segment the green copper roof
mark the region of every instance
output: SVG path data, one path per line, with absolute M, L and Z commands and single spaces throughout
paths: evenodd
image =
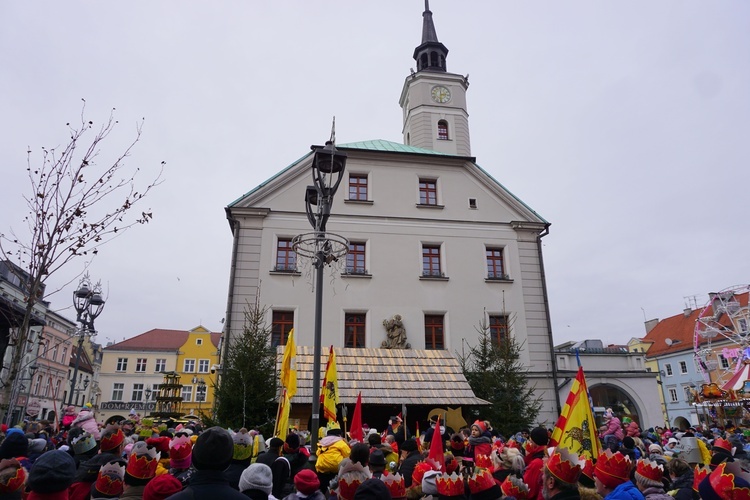
M 337 148 L 357 149 L 381 151 L 386 151 L 402 153 L 410 153 L 434 155 L 449 156 L 444 153 L 422 148 L 402 144 L 385 140 L 370 140 L 344 144 L 338 144 Z

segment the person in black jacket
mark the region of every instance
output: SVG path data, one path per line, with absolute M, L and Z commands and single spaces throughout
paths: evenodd
M 268 448 L 265 452 L 261 452 L 258 456 L 255 463 L 261 463 L 269 466 L 270 467 L 276 459 L 280 456 L 282 448 L 284 444 L 283 440 L 277 437 L 274 437 L 269 440 L 269 444 Z
M 410 439 L 403 442 L 400 449 L 401 451 L 401 460 L 397 471 L 403 476 L 406 488 L 409 488 L 412 484 L 412 476 L 415 466 L 422 460 L 422 456 L 418 451 L 417 443 L 415 439 Z
M 213 500 L 217 498 L 224 500 L 247 500 L 247 497 L 230 486 L 224 472 L 229 466 L 233 457 L 234 447 L 232 437 L 228 431 L 220 427 L 211 427 L 203 432 L 196 441 L 192 452 L 192 464 L 197 469 L 190 479 L 189 485 L 181 492 L 167 498 L 174 500 Z
M 694 478 L 694 471 L 687 461 L 678 458 L 674 458 L 668 462 L 666 468 L 672 481 L 671 486 L 667 489 L 667 493 L 675 498 L 675 500 L 698 500 L 699 494 L 693 490 L 692 486 Z

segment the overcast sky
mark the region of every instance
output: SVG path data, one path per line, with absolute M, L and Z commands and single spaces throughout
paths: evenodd
M 38 161 L 40 148 L 66 144 L 66 123 L 79 119 L 82 97 L 87 101 L 87 118 L 101 124 L 114 106 L 120 126 L 103 153 L 118 152 L 145 116 L 144 136 L 127 163 L 141 168 L 146 180 L 166 160 L 165 182 L 144 202 L 155 213 L 152 224 L 134 229 L 102 248 L 89 270 L 108 289 L 108 303 L 97 323 L 100 342 L 119 341 L 155 328 L 189 329 L 200 324 L 220 332 L 225 311 L 232 240 L 224 207 L 328 138 L 332 115 L 336 116 L 338 143 L 382 139 L 401 142 L 402 115 L 397 101 L 421 37 L 423 0 L 335 1 L 143 1 L 70 1 L 0 2 L 0 159 L 1 165 L 0 230 L 22 229 L 27 146 Z M 709 292 L 748 282 L 750 147 L 750 1 L 485 1 L 431 0 L 438 37 L 449 48 L 448 71 L 470 75 L 468 105 L 473 155 L 497 180 L 553 224 L 543 247 L 555 342 L 591 338 L 618 343 L 644 334 L 644 320 L 678 315 L 691 299 L 702 307 Z M 70 318 L 73 284 L 49 299 Z M 49 289 L 59 286 L 84 268 L 81 260 L 50 280 Z

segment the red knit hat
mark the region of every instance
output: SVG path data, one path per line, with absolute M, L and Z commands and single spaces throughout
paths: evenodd
M 476 426 L 482 433 L 486 431 L 487 430 L 486 425 L 484 421 L 477 420 L 472 424 L 471 428 L 472 427 Z
M 178 479 L 170 474 L 162 474 L 149 481 L 144 490 L 143 495 L 143 500 L 163 500 L 172 495 L 181 491 L 182 491 L 182 484 Z
M 313 494 L 316 490 L 320 488 L 320 482 L 316 473 L 309 469 L 301 469 L 294 477 L 294 484 L 298 492 L 306 496 Z

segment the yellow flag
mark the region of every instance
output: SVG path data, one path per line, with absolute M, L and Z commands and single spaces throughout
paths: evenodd
M 282 389 L 282 392 L 280 396 L 275 428 L 273 435 L 285 441 L 289 427 L 288 423 L 291 404 L 290 403 L 288 394 L 286 389 Z
M 281 383 L 286 389 L 289 400 L 297 393 L 297 378 L 296 355 L 296 345 L 294 341 L 294 328 L 289 333 L 285 347 L 282 360 L 280 377 L 281 379 Z
M 571 389 L 551 437 L 550 446 L 561 446 L 580 456 L 582 455 L 595 460 L 600 454 L 600 444 L 590 402 L 583 368 L 579 367 L 578 374 L 572 385 Z
M 335 353 L 332 345 L 330 348 L 328 361 L 326 366 L 326 370 L 321 397 L 321 403 L 323 406 L 324 415 L 328 421 L 336 422 L 337 418 L 337 406 L 339 402 L 338 395 L 337 370 Z

